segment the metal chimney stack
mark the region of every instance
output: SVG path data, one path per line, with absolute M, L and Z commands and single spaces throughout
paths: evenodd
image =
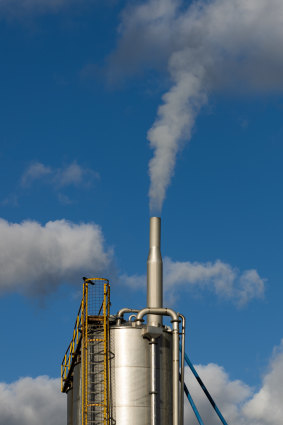
M 121 308 L 114 317 L 110 315 L 110 288 L 108 280 L 94 278 L 84 279 L 82 300 L 76 321 L 72 339 L 63 358 L 61 369 L 61 390 L 67 394 L 68 404 L 67 425 L 74 425 L 149 425 L 183 425 L 183 400 L 180 389 L 179 374 L 181 375 L 181 388 L 183 388 L 184 376 L 183 353 L 181 357 L 181 371 L 179 366 L 180 320 L 182 318 L 182 354 L 184 350 L 184 335 L 185 324 L 184 317 L 170 308 L 163 308 L 163 267 L 160 247 L 161 235 L 161 218 L 150 217 L 149 253 L 147 263 L 147 306 L 139 310 L 134 309 L 129 306 Z M 171 319 L 171 326 L 163 326 L 163 315 Z
M 147 307 L 152 308 L 163 308 L 163 266 L 161 252 L 160 248 L 161 234 L 161 217 L 150 217 L 150 228 L 149 253 L 147 263 Z M 147 320 L 148 325 L 153 326 L 162 326 L 162 316 L 149 314 Z

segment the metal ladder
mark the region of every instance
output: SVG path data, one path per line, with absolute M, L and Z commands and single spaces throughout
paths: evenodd
M 109 405 L 109 318 L 110 296 L 110 288 L 107 280 L 103 280 L 103 285 L 101 285 L 101 279 L 86 279 L 84 283 L 84 288 L 82 312 L 82 425 L 109 425 L 110 420 Z M 88 286 L 90 282 L 93 286 Z

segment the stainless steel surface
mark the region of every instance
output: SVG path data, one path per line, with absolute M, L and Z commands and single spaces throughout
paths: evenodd
M 173 425 L 179 425 L 179 330 L 178 321 L 172 319 L 173 325 L 173 338 L 172 342 L 173 346 L 172 352 L 173 370 L 172 375 L 173 373 L 172 379 L 173 413 Z
M 147 307 L 139 311 L 136 317 L 136 322 L 138 326 L 142 325 L 144 315 L 155 315 L 170 316 L 172 319 L 171 323 L 175 322 L 179 322 L 179 321 L 178 317 L 179 313 L 177 313 L 173 310 L 169 308 L 149 308 Z
M 151 387 L 150 391 L 151 399 L 151 425 L 157 425 L 157 397 L 158 393 L 157 393 L 156 370 L 157 357 L 156 348 L 157 342 L 155 338 L 151 338 L 150 342 L 151 350 Z
M 151 414 L 151 351 L 148 339 L 142 337 L 141 332 L 143 327 L 121 326 L 115 326 L 110 328 L 110 373 L 111 377 L 112 425 L 149 425 Z M 172 332 L 164 331 L 157 341 L 156 350 L 157 350 L 156 379 L 156 385 L 158 394 L 157 413 L 157 423 L 164 425 L 172 425 Z
M 150 314 L 171 316 L 172 319 L 171 322 L 173 326 L 172 353 L 172 386 L 173 408 L 173 425 L 179 425 L 179 318 L 177 313 L 171 309 L 165 308 L 146 308 L 139 311 L 137 315 L 137 325 L 141 324 L 145 315 Z
M 110 366 L 109 370 L 110 388 L 110 425 L 184 425 L 184 399 L 183 395 L 184 377 L 185 317 L 169 308 L 163 308 L 163 267 L 160 247 L 161 231 L 161 218 L 151 216 L 150 221 L 149 253 L 147 263 L 147 307 L 139 311 L 131 308 L 123 308 L 110 320 L 109 339 L 109 352 Z M 73 377 L 73 389 L 68 392 L 68 420 L 67 425 L 82 425 L 81 374 L 81 366 L 79 362 L 74 368 Z M 99 380 L 102 374 L 98 366 L 103 364 L 103 355 L 90 344 L 88 352 L 88 389 L 91 394 L 95 394 L 94 399 L 90 398 L 91 403 L 98 402 L 97 393 L 99 389 Z M 179 382 L 179 328 L 180 318 L 182 322 L 181 388 Z M 172 329 L 163 326 L 163 316 L 171 316 Z M 123 319 L 126 313 L 132 314 L 125 323 Z M 100 335 L 94 335 L 92 341 L 101 340 Z M 93 417 L 88 416 L 91 425 L 95 423 Z M 143 317 L 147 315 L 147 324 L 143 323 Z M 132 321 L 134 317 L 133 313 L 137 313 L 136 320 Z
M 120 326 L 125 313 L 138 313 L 139 310 L 132 309 L 128 308 L 123 308 L 119 310 L 116 316 L 117 318 L 117 325 Z
M 161 233 L 161 219 L 158 217 L 150 217 L 150 229 L 149 252 L 147 262 L 147 307 L 152 308 L 158 308 L 163 307 L 163 269 L 161 253 L 160 247 Z M 162 316 L 154 315 L 148 315 L 147 320 L 149 325 L 156 326 L 162 326 Z
M 185 347 L 185 332 L 186 322 L 185 317 L 181 314 L 179 312 L 179 317 L 180 317 L 182 321 L 181 340 L 181 381 L 180 398 L 179 415 L 180 425 L 184 425 L 184 367 Z
M 72 388 L 68 390 L 67 395 L 67 425 L 73 425 L 73 388 Z
M 81 403 L 81 363 L 77 363 L 74 368 L 73 379 L 73 425 L 80 425 L 82 424 Z

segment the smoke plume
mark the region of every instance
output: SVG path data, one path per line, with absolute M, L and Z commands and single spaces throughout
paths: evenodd
M 199 111 L 206 102 L 210 94 L 223 91 L 264 94 L 283 90 L 283 57 L 282 53 L 283 35 L 283 0 L 197 0 L 188 4 L 181 0 L 149 0 L 127 8 L 122 15 L 122 21 L 119 28 L 120 38 L 117 49 L 110 58 L 111 69 L 115 69 L 116 74 L 132 73 L 151 68 L 166 72 L 171 82 L 169 89 L 162 97 L 162 103 L 158 109 L 156 118 L 148 133 L 148 139 L 154 154 L 149 164 L 150 184 L 149 194 L 151 210 L 161 210 L 164 199 L 173 174 L 177 156 L 185 142 L 191 138 L 192 129 Z

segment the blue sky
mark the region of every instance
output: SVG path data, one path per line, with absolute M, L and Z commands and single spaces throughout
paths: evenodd
M 200 3 L 152 0 L 134 3 L 121 1 L 36 1 L 13 0 L 0 3 L 1 98 L 0 159 L 1 170 L 0 225 L 1 363 L 0 405 L 3 415 L 0 424 L 17 424 L 17 416 L 9 411 L 9 403 L 21 397 L 21 382 L 36 394 L 39 376 L 46 375 L 44 384 L 50 393 L 50 404 L 54 403 L 54 418 L 48 420 L 46 412 L 31 406 L 32 416 L 23 423 L 64 424 L 65 398 L 54 396 L 62 356 L 68 344 L 79 303 L 83 276 L 92 274 L 110 278 L 112 287 L 112 313 L 125 306 L 141 308 L 146 304 L 145 283 L 149 217 L 154 213 L 162 216 L 162 254 L 165 259 L 165 299 L 170 306 L 185 314 L 188 320 L 187 349 L 193 362 L 202 365 L 204 378 L 210 379 L 218 377 L 215 393 L 232 423 L 275 425 L 282 423 L 283 413 L 276 404 L 277 416 L 270 416 L 267 409 L 256 415 L 259 394 L 268 394 L 267 384 L 283 373 L 282 347 L 282 240 L 283 120 L 282 74 L 283 9 L 280 0 L 255 2 L 216 0 Z M 232 388 L 230 401 L 223 396 L 224 386 Z M 233 403 L 234 390 L 240 399 Z M 209 369 L 209 363 L 216 364 L 215 369 Z

